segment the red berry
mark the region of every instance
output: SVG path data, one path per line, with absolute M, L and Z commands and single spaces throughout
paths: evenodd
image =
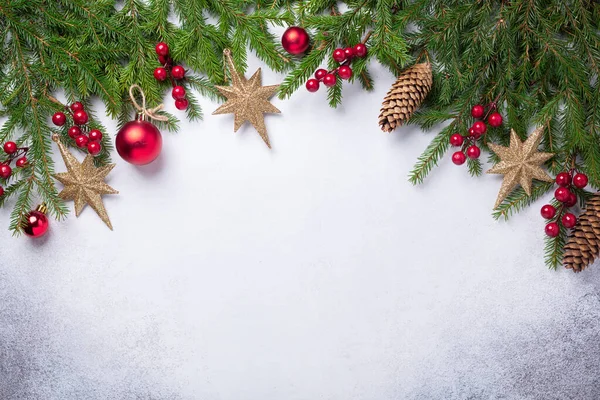
M 171 71 L 171 75 L 176 79 L 183 79 L 185 75 L 185 70 L 182 66 L 176 65 L 178 66 L 174 66 Z
M 68 129 L 68 133 L 69 137 L 73 138 L 73 139 L 80 135 L 82 133 L 81 129 L 77 126 L 73 126 Z
M 12 170 L 10 166 L 6 164 L 0 164 L 0 178 L 7 179 L 11 176 L 12 172 Z
M 457 133 L 450 135 L 450 144 L 453 146 L 460 146 L 462 145 L 464 141 L 464 137 L 458 133 Z
M 348 47 L 344 49 L 344 52 L 346 59 L 350 59 L 351 58 L 355 55 L 352 47 Z
M 329 73 L 328 74 L 327 73 L 323 79 L 323 82 L 326 86 L 331 87 L 335 85 L 337 81 L 336 75 Z
M 342 79 L 350 79 L 352 76 L 352 70 L 349 66 L 345 65 L 339 67 L 338 72 L 339 77 Z
M 467 148 L 467 156 L 472 159 L 478 159 L 481 153 L 480 148 L 475 145 L 472 145 Z
M 577 219 L 572 213 L 565 213 L 562 218 L 561 220 L 562 224 L 565 228 L 571 229 L 572 228 L 576 225 Z
M 26 157 L 24 156 L 17 159 L 16 163 L 16 167 L 21 168 L 25 167 L 28 161 Z
M 94 156 L 98 155 L 101 152 L 102 148 L 100 143 L 96 141 L 90 141 L 87 145 L 87 149 L 89 153 L 90 154 Z
M 90 141 L 101 141 L 103 137 L 103 135 L 101 131 L 97 129 L 94 129 L 90 131 L 88 135 Z
M 366 45 L 362 43 L 359 43 L 355 45 L 353 49 L 356 56 L 361 57 L 361 58 L 366 56 L 367 52 L 367 47 Z
M 182 86 L 174 86 L 172 90 L 172 97 L 175 99 L 181 99 L 185 98 L 186 94 L 186 91 L 184 87 Z
M 335 49 L 333 53 L 333 58 L 336 62 L 341 63 L 341 62 L 345 61 L 346 57 L 344 50 L 340 48 L 336 49 Z
M 553 219 L 556 214 L 556 208 L 548 203 L 541 208 L 541 216 L 546 219 Z
M 169 53 L 169 48 L 167 44 L 163 42 L 160 42 L 156 45 L 155 50 L 157 55 L 160 56 L 166 57 Z
M 473 125 L 472 127 L 476 134 L 480 136 L 479 137 L 485 133 L 487 129 L 487 128 L 486 124 L 482 121 L 476 121 Z
M 87 123 L 88 121 L 88 115 L 84 110 L 80 110 L 73 113 L 73 120 L 75 124 L 79 125 L 83 125 Z
M 548 223 L 545 227 L 545 234 L 551 237 L 556 237 L 560 233 L 560 229 L 558 224 L 555 222 L 550 222 L 552 223 Z
M 52 122 L 57 126 L 63 126 L 66 122 L 66 116 L 65 114 L 61 112 L 56 112 L 52 117 Z
M 189 104 L 188 100 L 185 98 L 181 99 L 176 99 L 175 102 L 175 107 L 179 110 L 186 110 Z
M 478 135 L 473 128 L 472 126 L 468 131 L 469 136 L 475 137 L 477 139 L 482 135 Z
M 466 157 L 464 153 L 460 151 L 456 151 L 452 156 L 452 162 L 457 165 L 462 165 L 466 161 Z
M 74 103 L 70 105 L 70 109 L 74 112 L 76 111 L 83 110 L 84 108 L 83 104 L 80 102 L 74 102 Z
M 503 118 L 501 114 L 497 112 L 493 112 L 488 118 L 488 124 L 493 127 L 497 127 L 501 126 L 503 122 Z
M 318 69 L 315 73 L 314 75 L 317 80 L 322 80 L 324 77 L 328 72 L 327 70 L 323 69 Z
M 164 81 L 167 77 L 167 73 L 166 69 L 162 67 L 158 67 L 157 69 L 156 67 L 153 74 L 155 79 L 159 81 Z
M 472 107 L 471 112 L 472 117 L 477 118 L 482 118 L 484 114 L 485 111 L 483 106 L 478 104 Z
M 568 201 L 571 193 L 568 188 L 562 187 L 558 187 L 555 192 L 555 199 L 563 203 Z
M 10 142 L 6 142 L 3 147 L 5 153 L 10 154 L 12 154 L 16 152 L 18 148 L 15 142 L 9 141 Z
M 588 176 L 582 173 L 576 173 L 573 179 L 573 185 L 578 188 L 582 189 L 587 186 L 588 182 Z
M 0 196 L 1 198 L 4 194 L 4 189 L 1 185 L 0 187 Z
M 573 193 L 571 192 L 568 199 L 564 204 L 567 207 L 573 207 L 577 202 L 577 196 Z
M 318 91 L 320 85 L 318 80 L 313 78 L 308 80 L 307 81 L 305 85 L 307 90 L 310 92 L 314 92 Z
M 77 147 L 82 148 L 88 145 L 89 140 L 87 136 L 83 134 L 81 134 L 75 138 L 75 142 L 77 146 Z
M 159 54 L 158 59 L 159 63 L 162 65 L 163 65 L 167 64 L 168 60 L 168 57 L 160 55 Z
M 562 172 L 558 174 L 557 175 L 555 179 L 555 180 L 558 185 L 562 187 L 567 187 L 570 185 L 571 181 L 571 175 L 566 172 Z

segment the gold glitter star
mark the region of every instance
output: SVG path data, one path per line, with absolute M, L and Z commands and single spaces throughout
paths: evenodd
M 498 155 L 501 161 L 486 172 L 492 174 L 504 174 L 504 178 L 494 208 L 497 208 L 501 203 L 516 186 L 520 184 L 527 194 L 531 196 L 531 189 L 532 179 L 535 179 L 548 182 L 554 181 L 540 166 L 555 155 L 551 153 L 538 152 L 537 149 L 541 141 L 544 128 L 539 126 L 523 143 L 514 130 L 511 130 L 510 145 L 506 147 L 490 143 L 489 148 Z
M 240 127 L 248 120 L 258 132 L 269 148 L 271 148 L 264 120 L 264 113 L 279 113 L 281 112 L 268 101 L 277 91 L 280 85 L 262 86 L 261 73 L 260 67 L 249 80 L 238 73 L 233 63 L 230 49 L 224 49 L 224 56 L 229 68 L 232 82 L 232 86 L 215 86 L 228 100 L 214 111 L 212 115 L 234 113 L 234 132 L 237 132 Z
M 94 157 L 91 155 L 87 155 L 82 163 L 81 163 L 70 153 L 60 141 L 58 135 L 55 135 L 51 138 L 57 143 L 68 172 L 55 174 L 53 177 L 63 184 L 64 188 L 58 195 L 64 200 L 74 200 L 76 216 L 78 217 L 86 204 L 89 204 L 110 229 L 113 229 L 108 215 L 102 201 L 102 195 L 109 194 L 115 194 L 119 193 L 103 181 L 109 173 L 115 167 L 115 163 L 98 168 L 94 166 Z

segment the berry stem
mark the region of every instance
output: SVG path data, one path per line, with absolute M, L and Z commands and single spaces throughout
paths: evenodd
M 492 111 L 495 111 L 497 108 L 497 103 L 501 96 L 501 94 L 498 94 L 494 100 L 486 106 L 488 107 L 487 111 L 483 118 L 484 122 L 488 118 Z

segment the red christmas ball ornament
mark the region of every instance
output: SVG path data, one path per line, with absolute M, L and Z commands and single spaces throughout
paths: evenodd
M 183 79 L 185 75 L 185 69 L 181 66 L 177 65 L 172 68 L 171 73 L 174 79 Z
M 316 79 L 312 78 L 308 80 L 307 79 L 306 85 L 305 83 L 306 89 L 310 92 L 315 92 L 319 90 L 319 85 L 320 87 L 319 81 Z
M 8 179 L 12 174 L 12 170 L 10 166 L 6 164 L 0 164 L 0 178 L 4 179 Z
M 578 188 L 582 189 L 586 187 L 588 183 L 588 176 L 582 173 L 577 173 L 573 178 L 573 185 Z
M 66 122 L 66 116 L 65 114 L 61 112 L 56 112 L 52 117 L 52 121 L 54 125 L 59 126 L 63 126 Z
M 86 135 L 82 134 L 75 138 L 75 142 L 77 146 L 77 147 L 81 148 L 86 147 L 89 141 L 88 137 Z
M 501 126 L 503 122 L 503 118 L 501 114 L 497 112 L 493 112 L 488 118 L 488 124 L 493 127 L 499 127 Z
M 303 28 L 295 26 L 291 26 L 284 33 L 281 40 L 282 45 L 285 50 L 289 53 L 293 55 L 298 55 L 304 53 L 308 48 L 310 44 L 310 39 L 308 34 Z
M 346 80 L 351 78 L 353 73 L 351 68 L 349 66 L 345 65 L 339 67 L 338 72 L 339 77 Z
M 324 77 L 328 72 L 327 70 L 323 69 L 318 69 L 315 73 L 314 75 L 317 80 L 322 80 Z
M 551 237 L 556 237 L 560 233 L 560 229 L 558 224 L 555 222 L 550 222 L 552 223 L 548 223 L 545 227 L 545 234 Z
M 344 50 L 345 49 L 338 48 L 334 50 L 333 54 L 333 58 L 336 62 L 341 63 L 344 61 L 345 61 L 346 57 Z
M 541 209 L 541 216 L 545 219 L 553 219 L 556 214 L 556 208 L 549 204 L 545 204 Z
M 36 210 L 30 211 L 25 217 L 21 225 L 23 231 L 26 235 L 30 237 L 37 238 L 43 236 L 47 231 L 49 227 L 49 223 L 48 219 L 46 215 L 47 210 L 46 206 L 43 204 L 36 208 Z
M 474 106 L 473 106 L 471 110 L 471 114 L 473 118 L 482 118 L 484 114 L 485 110 L 483 106 L 479 104 Z
M 163 42 L 159 42 L 155 47 L 156 54 L 159 56 L 166 57 L 169 53 L 169 48 L 167 44 Z
M 90 141 L 101 141 L 103 137 L 103 135 L 101 131 L 97 129 L 94 129 L 90 131 L 88 135 Z
M 73 112 L 83 110 L 84 108 L 83 104 L 80 102 L 74 102 L 74 103 L 70 105 L 70 108 Z
M 472 159 L 476 159 L 480 157 L 481 152 L 479 147 L 475 145 L 472 145 L 467 148 L 467 156 Z
M 486 124 L 482 121 L 476 121 L 473 125 L 472 127 L 477 136 L 478 135 L 480 136 L 486 133 L 487 128 Z
M 185 98 L 181 99 L 176 99 L 175 102 L 175 107 L 179 110 L 186 110 L 189 104 L 188 100 Z
M 327 73 L 323 79 L 323 82 L 326 86 L 331 87 L 335 85 L 337 81 L 337 79 L 335 75 L 331 73 Z
M 26 166 L 28 161 L 26 157 L 25 156 L 18 158 L 15 164 L 17 168 L 22 168 Z
M 172 97 L 177 100 L 177 99 L 181 99 L 185 98 L 186 94 L 186 92 L 185 87 L 177 85 L 179 86 L 174 86 L 172 90 Z
M 568 188 L 562 187 L 560 187 L 556 189 L 555 194 L 555 198 L 560 202 L 567 202 L 571 193 Z
M 9 141 L 10 142 L 6 142 L 3 147 L 5 153 L 10 154 L 12 154 L 16 152 L 18 148 L 15 142 Z
M 101 152 L 102 148 L 100 143 L 96 141 L 90 141 L 87 145 L 87 149 L 89 153 L 90 154 L 94 156 L 98 155 Z
M 464 153 L 460 151 L 456 151 L 452 156 L 452 162 L 457 165 L 462 165 L 466 161 L 466 157 Z
M 577 202 L 577 196 L 574 194 L 576 193 L 571 192 L 567 201 L 563 202 L 566 207 L 573 207 Z
M 81 129 L 77 126 L 73 126 L 68 129 L 68 135 L 73 139 L 82 134 L 82 133 Z
M 167 77 L 167 73 L 166 69 L 162 67 L 158 67 L 157 69 L 156 67 L 153 74 L 155 79 L 159 81 L 164 81 Z
M 464 141 L 464 137 L 460 134 L 459 133 L 455 133 L 451 135 L 449 140 L 451 145 L 454 146 L 460 146 L 462 145 Z
M 571 183 L 571 175 L 566 172 L 562 172 L 558 174 L 557 175 L 555 179 L 556 184 L 557 184 L 562 187 L 568 187 Z
M 160 154 L 162 147 L 162 137 L 160 131 L 152 123 L 139 119 L 125 124 L 118 133 L 116 137 L 116 149 L 120 156 L 126 161 L 135 165 L 143 165 L 148 164 L 155 160 Z
M 561 220 L 562 224 L 565 228 L 571 229 L 572 228 L 576 225 L 577 219 L 574 214 L 570 213 L 565 213 L 562 218 Z
M 85 125 L 88 121 L 89 118 L 87 113 L 83 110 L 79 110 L 73 113 L 73 120 L 76 125 Z
M 367 47 L 366 45 L 362 43 L 359 43 L 355 45 L 353 49 L 355 55 L 362 58 L 366 56 L 367 54 Z

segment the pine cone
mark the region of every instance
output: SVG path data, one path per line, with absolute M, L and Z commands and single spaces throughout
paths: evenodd
M 390 132 L 408 121 L 412 114 L 418 108 L 429 92 L 432 86 L 433 80 L 431 65 L 428 63 L 420 63 L 413 66 L 404 71 L 392 86 L 384 99 L 379 117 L 379 124 L 384 132 Z
M 593 262 L 598 256 L 600 252 L 600 191 L 587 201 L 586 209 L 580 216 L 576 225 L 569 235 L 567 242 L 564 248 L 563 263 L 567 269 L 571 269 L 575 272 L 580 272 Z

